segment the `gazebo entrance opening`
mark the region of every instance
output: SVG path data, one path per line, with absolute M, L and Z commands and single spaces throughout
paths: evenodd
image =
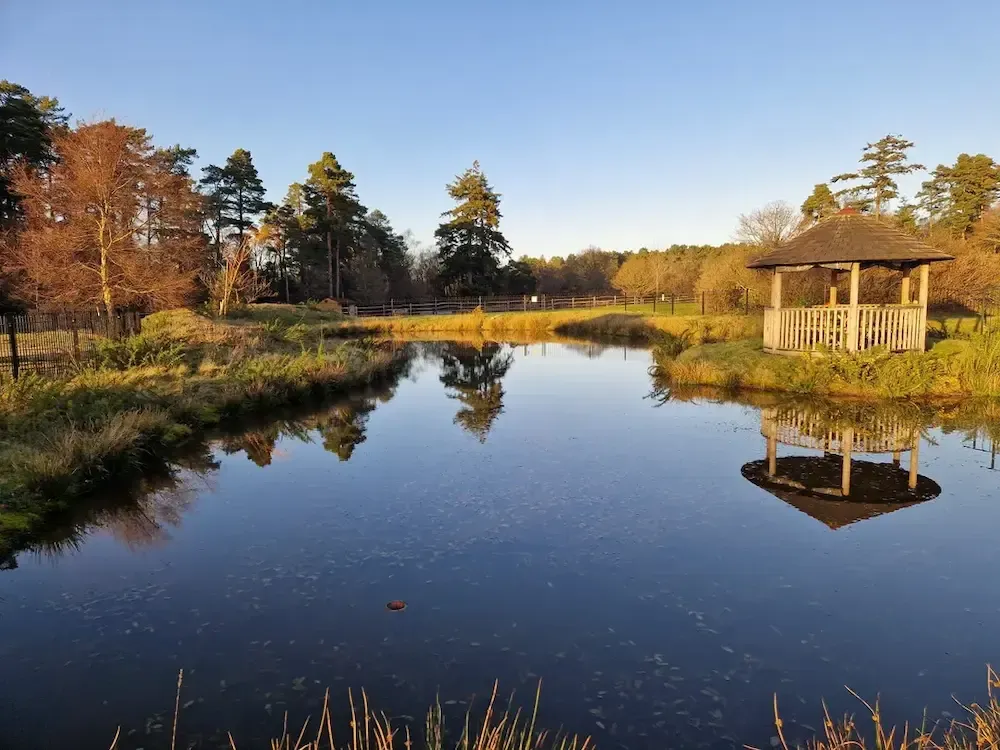
M 898 230 L 847 208 L 794 238 L 782 247 L 751 263 L 748 267 L 773 270 L 771 306 L 764 311 L 764 350 L 774 353 L 815 352 L 825 350 L 858 351 L 878 346 L 894 351 L 924 350 L 929 286 L 929 263 L 950 260 L 951 256 L 937 250 Z M 830 276 L 828 304 L 809 307 L 782 307 L 782 280 L 785 273 L 808 271 L 815 268 L 829 269 Z M 859 298 L 861 270 L 873 267 L 884 267 L 902 272 L 899 304 L 861 304 Z M 845 273 L 850 275 L 848 304 L 838 304 L 837 277 Z M 917 283 L 917 298 L 912 297 L 914 276 Z

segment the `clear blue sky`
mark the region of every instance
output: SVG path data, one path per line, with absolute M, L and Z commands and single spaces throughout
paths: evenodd
M 383 210 L 397 227 L 430 241 L 440 213 L 450 207 L 443 185 L 477 158 L 503 198 L 503 226 L 516 254 L 566 254 L 593 244 L 616 249 L 729 240 L 738 214 L 776 198 L 799 204 L 815 183 L 854 167 L 863 143 L 897 131 L 917 143 L 912 157 L 932 167 L 964 151 L 1000 157 L 1000 96 L 998 92 L 1000 1 L 852 0 L 817 3 L 735 0 L 606 0 L 464 0 L 93 0 L 0 0 L 0 76 L 60 99 L 77 118 L 111 117 L 149 129 L 158 144 L 196 146 L 203 163 L 220 163 L 237 147 L 249 148 L 272 199 L 281 199 L 289 182 L 304 179 L 307 164 L 329 149 L 355 174 L 363 203 Z M 913 195 L 922 177 L 902 183 L 904 194 Z

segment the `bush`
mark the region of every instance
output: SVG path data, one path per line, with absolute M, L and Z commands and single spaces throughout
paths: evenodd
M 173 341 L 162 336 L 143 332 L 136 335 L 117 340 L 109 339 L 98 339 L 96 349 L 96 364 L 101 369 L 126 370 L 130 368 L 149 366 L 170 368 L 182 364 L 186 350 L 183 344 Z

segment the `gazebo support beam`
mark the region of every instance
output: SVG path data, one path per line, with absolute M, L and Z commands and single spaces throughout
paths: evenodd
M 911 298 L 911 285 L 912 267 L 902 268 L 903 276 L 901 284 L 901 292 L 900 303 L 904 305 L 910 304 Z
M 838 270 L 830 270 L 829 293 L 829 305 L 832 307 L 837 305 L 837 288 Z
M 860 263 L 856 262 L 851 264 L 850 277 L 850 290 L 847 333 L 847 350 L 852 352 L 858 350 L 859 336 L 859 298 L 860 276 Z
M 781 309 L 782 287 L 782 272 L 775 270 L 772 280 L 771 301 L 771 307 L 775 309 Z
M 926 336 L 927 316 L 929 292 L 929 263 L 924 263 L 919 266 L 920 279 L 919 282 L 919 302 L 921 309 L 919 328 L 919 336 L 920 334 L 919 347 L 920 351 L 924 351 L 926 347 Z

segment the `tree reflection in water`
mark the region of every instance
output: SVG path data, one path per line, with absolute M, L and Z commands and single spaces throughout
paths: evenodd
M 27 536 L 11 536 L 0 540 L 0 570 L 16 569 L 18 555 L 25 552 L 47 558 L 59 557 L 76 551 L 88 533 L 106 531 L 117 541 L 133 550 L 163 544 L 170 540 L 171 529 L 177 528 L 199 493 L 209 486 L 211 475 L 220 467 L 206 444 L 198 450 L 192 451 L 131 482 L 112 487 L 89 499 L 76 503 Z
M 448 396 L 461 402 L 462 406 L 453 421 L 484 443 L 495 421 L 503 411 L 503 400 L 504 392 L 501 381 L 513 364 L 513 354 L 508 347 L 495 343 L 484 343 L 481 348 L 461 343 L 451 343 L 445 345 L 441 353 L 442 371 L 440 382 L 453 392 Z

